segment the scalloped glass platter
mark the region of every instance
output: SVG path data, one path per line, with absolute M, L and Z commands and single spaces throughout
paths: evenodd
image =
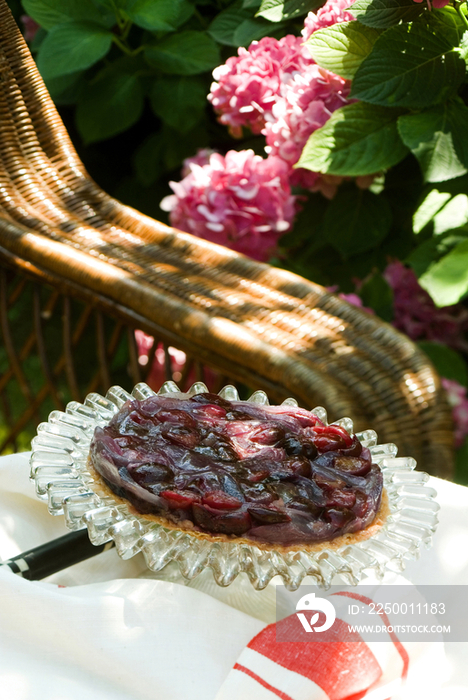
M 430 546 L 438 522 L 435 490 L 427 486 L 428 475 L 415 469 L 416 461 L 409 457 L 397 457 L 397 447 L 393 444 L 377 444 L 377 435 L 372 429 L 357 433 L 358 439 L 371 451 L 374 461 L 382 470 L 389 501 L 390 514 L 382 528 L 369 539 L 334 550 L 323 549 L 319 552 L 292 551 L 288 553 L 262 550 L 255 546 L 234 541 L 220 542 L 200 539 L 186 532 L 166 528 L 144 517 L 133 514 L 126 505 L 116 501 L 110 496 L 98 496 L 93 489 L 94 480 L 87 468 L 89 448 L 96 425 L 104 426 L 129 398 L 143 399 L 156 394 L 147 384 L 139 383 L 130 394 L 120 387 L 113 386 L 104 397 L 96 393 L 89 394 L 83 403 L 69 402 L 65 412 L 53 411 L 46 422 L 39 425 L 32 443 L 31 477 L 35 482 L 37 496 L 48 503 L 49 512 L 53 515 L 64 514 L 69 530 L 87 528 L 91 542 L 97 545 L 113 540 L 120 556 L 125 560 L 142 551 L 149 570 L 161 572 L 167 565 L 176 562 L 184 579 L 189 582 L 209 567 L 218 586 L 229 586 L 242 571 L 256 590 L 264 589 L 274 577 L 279 576 L 288 590 L 296 590 L 307 576 L 307 582 L 326 589 L 332 584 L 357 585 L 361 579 L 370 574 L 382 578 L 387 570 L 401 573 L 409 560 L 419 557 L 422 548 Z M 209 391 L 203 383 L 195 383 L 186 394 L 181 394 L 175 382 L 166 382 L 157 394 L 176 394 L 185 397 Z M 222 397 L 231 400 L 240 399 L 234 386 L 226 386 L 219 392 Z M 265 392 L 257 391 L 248 399 L 254 403 L 268 404 Z M 344 418 L 335 422 L 352 434 L 353 424 L 351 418 Z M 326 410 L 318 406 L 312 412 L 327 425 Z M 295 399 L 287 399 L 284 404 L 297 405 Z

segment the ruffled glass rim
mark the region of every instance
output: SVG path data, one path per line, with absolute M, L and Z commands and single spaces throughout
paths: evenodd
M 129 398 L 143 399 L 156 394 L 146 383 L 140 383 L 129 393 L 117 385 L 111 388 L 104 397 L 97 393 L 88 394 L 83 404 L 74 401 L 68 404 L 65 412 L 53 410 L 46 423 L 41 423 L 32 442 L 31 477 L 35 482 L 37 497 L 48 502 L 49 512 L 53 515 L 64 514 L 69 530 L 78 530 L 87 527 L 91 543 L 98 545 L 113 540 L 120 556 L 125 560 L 142 551 L 149 570 L 160 571 L 171 562 L 177 562 L 183 577 L 190 581 L 209 566 L 217 584 L 224 587 L 230 584 L 244 571 L 255 589 L 264 589 L 274 576 L 280 576 L 288 590 L 296 590 L 307 575 L 307 582 L 327 589 L 332 584 L 356 585 L 364 576 L 372 574 L 381 579 L 387 570 L 402 572 L 409 560 L 418 558 L 423 546 L 429 547 L 438 522 L 437 515 L 436 491 L 426 485 L 429 475 L 415 470 L 416 461 L 409 457 L 397 457 L 397 448 L 393 443 L 377 445 L 377 435 L 372 429 L 357 433 L 358 439 L 371 450 L 374 462 L 381 467 L 388 496 L 390 512 L 385 523 L 375 535 L 366 540 L 332 550 L 324 549 L 318 552 L 292 551 L 288 552 L 266 551 L 244 543 L 211 541 L 200 539 L 189 533 L 166 528 L 142 516 L 135 516 L 127 506 L 109 496 L 98 495 L 93 489 L 94 480 L 88 469 L 87 462 L 90 445 L 96 425 L 104 426 Z M 209 391 L 203 383 L 196 382 L 186 394 L 182 394 L 174 382 L 166 382 L 157 393 L 161 395 L 176 394 L 185 397 Z M 239 400 L 236 388 L 228 384 L 218 394 L 230 400 Z M 248 401 L 265 405 L 269 400 L 264 392 L 256 391 Z M 333 422 L 353 433 L 353 424 L 349 417 Z M 311 412 L 327 425 L 327 415 L 324 408 L 318 407 Z M 297 406 L 295 399 L 286 399 L 283 404 Z

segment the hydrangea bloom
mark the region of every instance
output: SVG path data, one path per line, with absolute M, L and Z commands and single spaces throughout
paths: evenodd
M 281 84 L 296 72 L 301 72 L 311 60 L 310 56 L 303 46 L 300 37 L 288 35 L 280 40 L 269 37 L 253 42 L 248 50 L 242 47 L 238 49 L 238 56 L 228 58 L 226 63 L 216 68 L 213 73 L 216 82 L 212 84 L 208 99 L 220 116 L 219 121 L 228 126 L 232 135 L 237 137 L 242 135 L 242 127 L 247 126 L 255 133 L 260 133 L 265 123 L 265 115 L 269 113 L 279 93 Z
M 306 17 L 302 34 L 305 41 L 310 37 L 312 33 L 320 29 L 342 22 L 354 20 L 353 15 L 346 9 L 351 5 L 353 0 L 328 0 L 324 6 L 315 13 L 309 13 Z
M 310 135 L 324 124 L 335 110 L 347 103 L 347 96 L 349 92 L 349 82 L 336 75 L 321 68 L 312 61 L 303 72 L 295 74 L 290 82 L 281 86 L 281 91 L 267 119 L 263 132 L 266 137 L 267 153 L 282 158 L 291 167 L 297 162 Z M 325 180 L 318 174 L 301 168 L 291 171 L 290 180 L 292 185 L 299 185 L 313 191 L 321 188 L 321 184 L 333 185 L 327 196 L 333 196 L 336 185 L 341 182 L 341 177 L 332 182 Z M 324 193 L 327 197 L 326 187 Z
M 453 380 L 442 378 L 442 384 L 447 393 L 447 397 L 452 409 L 452 416 L 454 423 L 454 435 L 455 447 L 460 447 L 463 443 L 465 438 L 468 434 L 468 400 L 466 387 L 464 387 L 457 382 Z
M 468 351 L 468 344 L 463 335 L 468 329 L 468 311 L 461 305 L 437 308 L 430 296 L 420 285 L 414 272 L 398 261 L 390 264 L 384 272 L 384 277 L 392 288 L 394 293 L 394 326 L 405 333 L 413 340 L 424 339 L 441 342 L 455 349 Z
M 276 244 L 279 237 L 290 229 L 295 213 L 295 197 L 291 194 L 288 178 L 289 167 L 280 159 L 275 157 L 263 158 L 254 154 L 252 150 L 228 152 L 225 157 L 217 153 L 211 154 L 203 166 L 198 159 L 187 159 L 184 166 L 191 171 L 182 181 L 169 183 L 175 193 L 161 201 L 161 207 L 170 213 L 170 220 L 172 225 L 192 234 L 223 245 L 259 260 L 266 260 Z

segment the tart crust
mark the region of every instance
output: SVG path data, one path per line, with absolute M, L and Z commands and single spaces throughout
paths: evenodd
M 360 531 L 347 533 L 330 540 L 325 540 L 307 544 L 297 544 L 289 546 L 270 544 L 247 538 L 231 535 L 209 533 L 196 530 L 194 525 L 190 520 L 174 522 L 163 516 L 151 514 L 141 514 L 129 501 L 114 493 L 111 488 L 107 485 L 92 463 L 90 455 L 87 462 L 88 471 L 93 479 L 92 489 L 99 496 L 113 499 L 118 504 L 126 505 L 130 513 L 136 516 L 158 524 L 167 529 L 185 532 L 201 540 L 207 540 L 213 542 L 225 542 L 250 545 L 264 551 L 276 551 L 282 553 L 301 551 L 314 553 L 326 550 L 336 550 L 368 539 L 376 535 L 386 521 L 390 511 L 388 496 L 385 488 L 383 488 L 380 506 L 373 521 L 367 527 Z

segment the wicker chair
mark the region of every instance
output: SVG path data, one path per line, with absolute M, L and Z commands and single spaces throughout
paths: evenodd
M 152 354 L 164 342 L 167 378 L 173 374 L 167 347 L 171 345 L 184 351 L 189 359 L 179 381 L 183 384 L 192 376 L 202 380 L 204 366 L 215 369 L 213 391 L 227 381 L 266 391 L 274 402 L 293 395 L 303 406 L 324 405 L 333 420 L 346 415 L 353 418 L 356 429 L 376 428 L 382 441 L 395 441 L 401 454 L 412 454 L 429 473 L 450 477 L 453 463 L 451 418 L 437 375 L 424 354 L 409 340 L 378 319 L 356 309 L 314 283 L 165 226 L 112 199 L 92 181 L 78 157 L 5 1 L 0 2 L 0 313 L 4 346 L 0 382 L 0 404 L 6 426 L 0 441 L 0 451 L 14 449 L 18 437 L 28 424 L 36 424 L 52 407 L 62 408 L 67 398 L 81 399 L 88 390 L 106 391 L 115 380 L 113 365 L 124 338 L 128 343 L 127 377 L 117 377 L 127 387 L 145 378 L 135 350 L 134 329 L 141 329 L 155 338 Z M 79 367 L 84 348 L 93 354 L 85 369 Z M 15 415 L 14 398 L 18 394 L 25 403 L 20 415 Z

